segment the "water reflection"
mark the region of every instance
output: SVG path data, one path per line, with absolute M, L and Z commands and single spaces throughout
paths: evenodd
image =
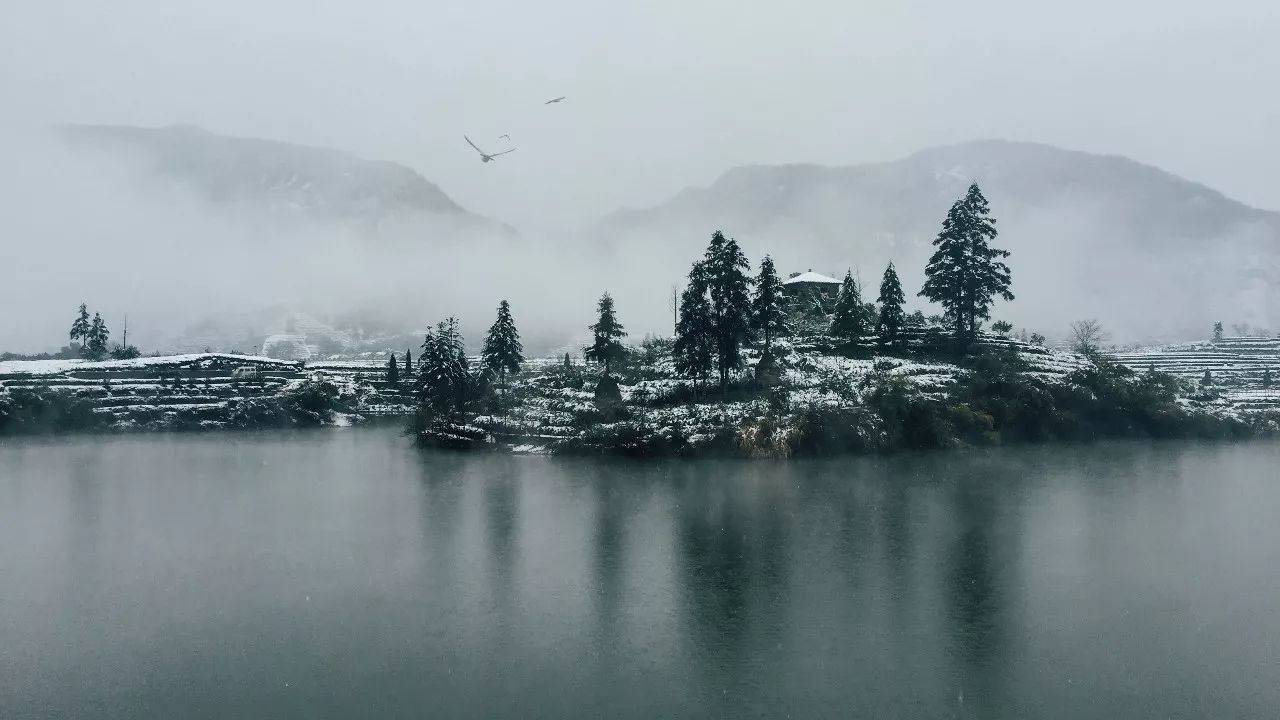
M 1275 624 L 1276 553 L 1280 492 L 1262 477 L 1280 461 L 1280 447 L 1182 448 L 1105 447 L 786 463 L 628 463 L 423 453 L 353 430 L 339 447 L 293 435 L 225 447 L 215 439 L 183 437 L 156 444 L 94 440 L 80 465 L 59 448 L 0 452 L 0 472 L 24 476 L 0 490 L 0 558 L 5 564 L 0 662 L 22 702 L 0 695 L 0 717 L 209 717 L 239 715 L 507 717 L 1174 717 L 1196 697 L 1220 700 L 1228 716 L 1265 717 L 1280 701 L 1261 629 Z

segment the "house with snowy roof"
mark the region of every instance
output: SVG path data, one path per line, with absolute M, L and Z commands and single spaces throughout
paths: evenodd
M 789 297 L 797 297 L 815 294 L 829 300 L 834 301 L 842 284 L 840 280 L 809 270 L 803 273 L 793 273 L 782 283 L 784 291 Z

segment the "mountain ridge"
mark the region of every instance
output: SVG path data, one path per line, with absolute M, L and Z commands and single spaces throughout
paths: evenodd
M 187 124 L 152 127 L 117 125 L 66 124 L 55 127 L 62 137 L 77 146 L 106 151 L 139 150 L 145 171 L 179 182 L 215 205 L 241 205 L 288 215 L 299 215 L 316 219 L 352 221 L 378 225 L 422 214 L 462 227 L 493 225 L 515 235 L 514 228 L 465 210 L 437 185 L 410 167 L 388 160 L 371 160 L 343 150 L 268 139 L 220 134 Z
M 770 253 L 788 269 L 822 268 L 825 272 L 860 265 L 869 282 L 890 259 L 896 262 L 905 283 L 917 286 L 947 208 L 971 182 L 978 182 L 990 201 L 1000 234 L 995 245 L 1013 251 L 1015 303 L 995 308 L 996 315 L 1060 336 L 1071 320 L 1094 316 L 1109 320 L 1119 337 L 1134 340 L 1201 337 L 1215 319 L 1276 328 L 1280 320 L 1280 213 L 1251 207 L 1205 185 L 1119 155 L 1066 150 L 1047 144 L 1000 140 L 980 140 L 926 148 L 896 160 L 856 165 L 804 163 L 743 165 L 727 169 L 707 186 L 685 188 L 653 206 L 621 209 L 597 221 L 611 251 L 631 243 L 659 248 L 694 260 L 715 228 L 737 237 L 751 255 Z

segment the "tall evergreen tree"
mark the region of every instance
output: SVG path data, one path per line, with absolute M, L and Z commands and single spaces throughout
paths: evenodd
M 406 349 L 403 363 L 404 373 L 407 378 L 412 378 L 415 372 L 415 368 L 410 350 Z
M 712 324 L 714 330 L 717 367 L 722 392 L 726 387 L 730 373 L 744 365 L 741 348 L 750 336 L 751 305 L 750 288 L 752 281 L 748 274 L 750 265 L 735 240 L 726 237 L 717 230 L 713 235 L 702 263 L 711 302 Z
M 937 248 L 926 266 L 926 280 L 919 294 L 943 306 L 948 320 L 952 323 L 957 344 L 963 345 L 976 336 L 979 320 L 990 317 L 990 305 L 997 296 L 1012 301 L 1010 268 L 1002 261 L 1010 255 L 1008 251 L 992 248 L 988 242 L 996 237 L 995 219 L 990 217 L 989 205 L 975 182 L 969 188 L 965 196 L 953 204 L 933 245 Z
M 88 334 L 87 353 L 89 357 L 99 361 L 107 355 L 108 349 L 109 332 L 105 323 L 99 313 L 95 313 Z
M 784 306 L 783 286 L 770 256 L 766 255 L 761 262 L 760 271 L 756 280 L 755 295 L 752 301 L 752 330 L 764 341 L 765 351 L 769 350 L 773 338 L 786 334 L 789 330 L 787 323 L 787 316 Z
M 422 345 L 419 363 L 417 386 L 419 421 L 429 421 L 441 417 L 450 418 L 464 415 L 470 384 L 470 378 L 464 344 L 457 321 L 453 316 L 439 323 L 433 331 L 428 331 Z
M 388 361 L 386 378 L 387 382 L 393 385 L 398 385 L 400 377 L 399 366 L 395 354 L 391 353 Z
M 877 322 L 877 332 L 881 346 L 894 346 L 901 341 L 901 331 L 905 323 L 905 315 L 903 309 L 905 297 L 892 260 L 884 272 L 879 291 L 878 302 L 880 306 Z
M 81 303 L 79 307 L 77 316 L 70 329 L 69 338 L 71 341 L 80 340 L 82 352 L 86 348 L 91 327 L 90 322 L 90 317 L 87 311 L 87 304 Z
M 498 308 L 496 320 L 489 330 L 482 351 L 482 358 L 486 367 L 499 377 L 500 383 L 505 384 L 507 374 L 516 375 L 520 370 L 520 365 L 524 360 L 519 335 L 511 315 L 508 300 L 502 299 Z
M 598 302 L 598 321 L 589 327 L 593 335 L 593 344 L 583 350 L 587 360 L 603 364 L 605 375 L 609 373 L 611 364 L 623 360 L 625 350 L 620 340 L 628 335 L 617 319 L 613 299 L 609 293 L 605 292 Z
M 681 294 L 675 340 L 672 349 L 677 372 L 690 377 L 697 383 L 708 379 L 711 373 L 716 346 L 712 308 L 708 296 L 707 278 L 701 263 L 695 263 L 689 275 L 689 282 Z
M 847 271 L 838 294 L 829 331 L 832 336 L 848 346 L 858 343 L 869 331 L 865 307 L 862 302 L 859 288 L 850 271 Z

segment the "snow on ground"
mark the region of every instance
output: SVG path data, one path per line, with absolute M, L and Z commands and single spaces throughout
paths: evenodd
M 123 360 L 89 361 L 83 359 L 47 360 L 22 360 L 0 361 L 0 375 L 57 375 L 73 370 L 116 370 L 185 365 L 215 360 L 223 360 L 234 363 L 268 365 L 276 367 L 299 367 L 298 363 L 262 356 L 254 356 L 217 353 L 188 354 L 138 358 Z

